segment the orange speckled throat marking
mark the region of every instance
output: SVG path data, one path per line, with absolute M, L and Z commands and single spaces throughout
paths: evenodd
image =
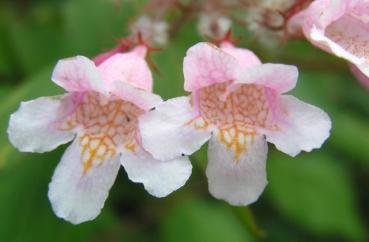
M 111 158 L 117 154 L 117 149 L 123 147 L 128 150 L 134 152 L 136 148 L 135 138 L 138 125 L 138 116 L 144 112 L 132 103 L 120 100 L 110 100 L 106 103 L 102 103 L 98 93 L 90 93 L 85 95 L 73 114 L 65 121 L 60 130 L 71 130 L 77 128 L 82 128 L 82 132 L 79 135 L 79 141 L 82 148 L 81 159 L 84 168 L 83 175 L 87 174 L 88 170 L 95 165 L 101 165 L 107 159 Z
M 224 99 L 221 98 L 227 90 L 226 90 L 229 83 L 221 83 L 202 88 L 199 92 L 199 109 L 201 116 L 205 122 L 215 125 L 219 130 L 218 139 L 229 149 L 233 150 L 235 162 L 238 162 L 239 158 L 242 153 L 247 151 L 247 145 L 253 143 L 254 138 L 257 134 L 255 127 L 268 128 L 267 123 L 270 113 L 269 104 L 266 97 L 264 87 L 258 86 L 252 84 L 239 86 L 236 90 L 232 92 Z

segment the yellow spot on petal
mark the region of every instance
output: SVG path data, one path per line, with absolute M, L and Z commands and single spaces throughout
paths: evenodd
M 132 152 L 135 152 L 136 148 L 136 146 L 134 142 L 132 142 L 125 145 L 125 147 L 126 149 Z
M 230 150 L 234 153 L 234 159 L 236 163 L 239 163 L 239 160 L 242 153 L 247 152 L 247 147 L 252 144 L 253 144 L 256 133 L 253 129 L 247 130 L 240 130 L 239 128 L 235 127 L 231 127 L 227 129 L 221 129 L 219 132 L 218 137 L 221 143 L 222 143 Z

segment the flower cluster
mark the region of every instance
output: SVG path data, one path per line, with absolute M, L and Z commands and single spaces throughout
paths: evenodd
M 147 191 L 154 196 L 163 197 L 183 186 L 190 176 L 192 167 L 188 157 L 209 140 L 207 174 L 210 192 L 215 198 L 223 199 L 234 205 L 247 205 L 257 200 L 267 183 L 266 170 L 267 142 L 273 143 L 280 150 L 292 156 L 297 155 L 301 150 L 308 151 L 320 147 L 329 135 L 331 124 L 329 117 L 320 109 L 305 103 L 292 96 L 282 95 L 295 87 L 298 75 L 297 67 L 280 64 L 263 64 L 254 53 L 246 49 L 236 48 L 229 42 L 223 41 L 219 47 L 205 42 L 196 44 L 188 50 L 183 65 L 185 82 L 184 89 L 192 95 L 163 101 L 158 95 L 152 93 L 152 76 L 145 60 L 148 47 L 140 44 L 131 50 L 123 53 L 116 50 L 100 56 L 94 62 L 86 57 L 78 56 L 61 60 L 56 65 L 52 75 L 52 81 L 66 90 L 67 94 L 51 97 L 43 97 L 22 103 L 18 111 L 11 115 L 8 131 L 10 142 L 22 152 L 43 152 L 50 151 L 63 144 L 73 141 L 64 154 L 52 177 L 48 195 L 56 215 L 75 224 L 94 219 L 102 208 L 121 165 L 133 182 L 142 183 Z

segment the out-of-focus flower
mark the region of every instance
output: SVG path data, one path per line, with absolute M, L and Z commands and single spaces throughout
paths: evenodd
M 256 2 L 246 9 L 245 20 L 246 21 L 248 30 L 252 31 L 261 43 L 266 46 L 273 47 L 280 43 L 284 36 L 283 27 L 284 22 L 284 18 L 282 14 L 284 12 L 292 6 L 294 0 L 264 0 Z
M 245 11 L 247 11 L 246 15 L 245 20 L 247 24 L 247 29 L 252 32 L 262 45 L 269 47 L 274 47 L 279 44 L 283 36 L 283 32 L 281 31 L 281 27 L 283 23 L 283 18 L 278 12 L 262 9 L 258 7 L 251 7 Z
M 138 118 L 150 109 L 162 101 L 159 96 L 151 93 L 152 85 L 152 78 L 151 73 L 144 59 L 147 50 L 145 46 L 139 46 L 127 53 L 116 53 L 97 66 L 88 58 L 81 56 L 60 60 L 55 67 L 52 77 L 53 82 L 65 89 L 69 93 L 53 97 L 43 97 L 22 103 L 18 111 L 11 115 L 8 131 L 9 138 L 12 144 L 20 150 L 26 152 L 43 152 L 50 151 L 61 145 L 73 140 L 72 144 L 68 147 L 55 171 L 49 187 L 48 195 L 56 215 L 75 224 L 94 219 L 100 212 L 108 195 L 109 190 L 115 179 L 120 166 L 124 167 L 130 179 L 135 182 L 143 183 L 146 190 L 151 194 L 157 197 L 165 196 L 182 186 L 191 174 L 191 165 L 187 157 L 181 157 L 165 161 L 156 160 L 142 148 L 140 134 L 138 127 Z
M 131 31 L 133 35 L 134 36 L 138 36 L 139 32 L 141 34 L 144 41 L 150 44 L 155 45 L 163 46 L 167 44 L 168 38 L 168 33 L 169 27 L 167 23 L 163 21 L 161 21 L 155 20 L 147 16 L 142 16 L 135 22 L 131 25 Z
M 201 35 L 206 38 L 209 38 L 213 40 L 217 40 L 225 36 L 228 30 L 230 29 L 231 25 L 231 20 L 228 18 L 217 13 L 211 13 L 205 12 L 207 13 L 202 13 L 199 18 L 198 26 L 198 30 Z
M 225 200 L 234 205 L 247 205 L 257 200 L 267 184 L 266 172 L 267 146 L 267 141 L 275 144 L 278 149 L 292 156 L 297 155 L 301 150 L 310 151 L 315 148 L 319 148 L 328 137 L 331 126 L 331 122 L 327 114 L 318 108 L 303 102 L 292 96 L 282 94 L 289 91 L 295 87 L 298 75 L 297 67 L 279 64 L 263 64 L 250 50 L 237 48 L 228 43 L 223 43 L 220 48 L 207 43 L 199 43 L 189 49 L 184 61 L 185 90 L 192 92 L 192 96 L 174 98 L 160 104 L 153 110 L 140 117 L 139 124 L 143 145 L 154 157 L 160 160 L 172 159 L 181 155 L 190 155 L 201 147 L 204 143 L 210 139 L 208 150 L 208 165 L 206 171 L 209 183 L 209 190 L 214 197 Z
M 281 12 L 286 10 L 292 6 L 296 1 L 297 0 L 262 0 L 257 2 L 265 8 L 266 8 L 277 11 L 281 11 Z
M 316 46 L 326 51 L 344 59 L 356 66 L 356 73 L 361 70 L 362 74 L 360 80 L 363 80 L 363 76 L 369 77 L 369 1 L 365 0 L 317 0 L 311 3 L 309 7 L 295 15 L 291 20 L 291 25 L 294 30 L 299 23 L 307 39 Z

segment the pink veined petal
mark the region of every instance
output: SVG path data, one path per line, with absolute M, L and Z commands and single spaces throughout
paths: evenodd
M 183 155 L 189 155 L 197 150 L 209 139 L 211 135 L 210 131 L 203 122 L 201 118 L 195 116 L 193 109 L 191 105 L 190 97 L 178 97 L 166 101 L 160 104 L 153 110 L 143 115 L 139 119 L 139 125 L 143 146 L 148 151 L 157 159 L 162 160 L 170 160 Z
M 140 89 L 133 86 L 126 82 L 116 81 L 110 85 L 111 91 L 110 89 L 111 94 L 112 94 L 118 97 L 118 98 L 132 103 L 146 111 L 154 107 L 160 103 L 162 102 L 162 100 L 160 96 L 143 89 Z
M 321 29 L 325 29 L 328 25 L 337 20 L 344 15 L 347 10 L 351 7 L 354 1 L 348 0 L 334 0 L 336 1 L 328 0 L 316 0 L 311 3 L 309 7 L 305 10 L 306 12 L 306 18 L 303 25 L 304 30 L 308 35 L 309 30 L 314 27 Z
M 305 12 L 305 18 L 303 22 L 303 29 L 306 36 L 313 44 L 322 49 L 337 56 L 345 59 L 356 65 L 369 77 L 368 55 L 366 52 L 367 47 L 369 47 L 369 38 L 368 34 L 369 28 L 368 15 L 360 10 L 368 7 L 369 3 L 361 0 L 340 0 L 336 1 L 324 0 L 317 0 L 312 3 Z
M 280 115 L 280 120 L 277 131 L 270 131 L 266 133 L 266 137 L 267 141 L 272 143 L 281 151 L 291 156 L 295 156 L 303 150 L 309 152 L 313 149 L 319 148 L 330 135 L 331 121 L 328 115 L 320 109 L 312 105 L 305 103 L 294 97 L 286 95 L 280 97 L 282 112 Z
M 364 0 L 357 0 L 355 5 L 353 9 L 352 10 L 352 14 L 357 17 L 358 17 L 364 21 L 364 22 L 368 22 L 369 20 L 369 6 L 368 1 Z
M 60 145 L 68 142 L 72 140 L 74 136 L 73 131 L 61 131 L 59 128 L 62 123 L 74 107 L 72 96 L 69 94 L 51 97 L 42 97 L 26 102 L 22 102 L 18 110 L 10 116 L 9 126 L 7 130 L 10 142 L 21 151 L 26 152 L 46 152 L 54 149 Z
M 130 52 L 126 53 L 118 53 L 109 58 L 99 65 L 98 68 L 103 78 L 106 83 L 110 84 L 116 81 L 122 81 L 126 82 L 135 87 L 143 89 L 148 91 L 152 91 L 152 87 L 153 81 L 151 72 L 145 60 L 145 49 L 139 46 Z
M 235 80 L 241 67 L 238 63 L 237 59 L 232 56 L 221 49 L 209 43 L 202 42 L 197 44 L 193 46 L 188 50 L 184 59 L 183 65 L 184 77 L 185 80 L 184 89 L 191 92 L 203 87 L 218 83 Z
M 369 77 L 364 74 L 358 67 L 352 64 L 350 64 L 350 69 L 352 73 L 353 73 L 363 86 L 367 88 L 369 91 Z
M 334 54 L 339 57 L 343 58 L 355 64 L 360 65 L 365 64 L 365 52 L 362 52 L 363 49 L 367 44 L 369 48 L 369 38 L 366 33 L 369 29 L 369 23 L 366 30 L 366 26 L 360 27 L 359 21 L 350 16 L 345 16 L 328 26 L 325 31 L 314 27 L 311 29 L 309 37 L 313 43 L 324 50 Z M 353 41 L 355 37 L 358 40 Z
M 102 53 L 98 55 L 93 58 L 93 62 L 94 62 L 96 66 L 98 66 L 106 60 L 110 58 L 112 56 L 118 53 L 121 53 L 126 51 L 128 49 L 123 45 L 119 45 L 115 47 L 112 50 Z
M 225 42 L 224 41 L 221 45 L 221 49 L 231 55 L 235 58 L 236 58 L 242 70 L 256 65 L 260 65 L 261 63 L 260 59 L 251 51 L 247 49 L 234 47 L 231 43 Z
M 147 191 L 152 195 L 156 197 L 164 197 L 168 195 L 183 186 L 191 175 L 192 166 L 187 156 L 183 157 L 179 157 L 171 160 L 165 161 L 158 160 L 152 157 L 149 153 L 138 146 L 135 152 L 127 151 L 122 154 L 121 163 L 125 169 L 130 180 L 137 183 L 142 183 Z
M 60 60 L 59 60 L 54 69 L 52 76 L 52 81 L 66 90 L 70 92 L 78 92 L 95 91 L 104 94 L 107 92 L 106 85 L 103 80 L 100 74 L 93 61 L 83 56 L 77 56 Z
M 120 166 L 119 156 L 104 160 L 101 164 L 91 167 L 88 172 L 84 175 L 84 168 L 81 159 L 81 155 L 82 149 L 77 138 L 67 149 L 64 154 L 53 175 L 49 188 L 48 196 L 54 211 L 57 216 L 66 220 L 74 224 L 79 224 L 93 219 L 97 217 L 103 207 L 109 191 L 115 180 Z
M 241 154 L 238 161 L 234 160 L 234 152 L 219 141 L 218 136 L 213 136 L 210 141 L 208 151 L 208 165 L 206 170 L 206 174 L 208 178 L 209 188 L 210 193 L 215 197 L 219 199 L 222 199 L 233 205 L 239 206 L 240 205 L 246 206 L 256 201 L 259 197 L 267 184 L 266 172 L 267 144 L 263 136 L 255 136 L 252 142 L 247 145 L 247 150 Z
M 296 85 L 298 77 L 298 71 L 297 67 L 290 65 L 277 64 L 273 64 L 267 63 L 268 64 L 263 64 L 252 67 L 248 69 L 241 73 L 239 77 L 234 84 L 252 84 L 261 85 L 272 89 L 279 93 L 284 93 L 289 91 L 293 89 Z

